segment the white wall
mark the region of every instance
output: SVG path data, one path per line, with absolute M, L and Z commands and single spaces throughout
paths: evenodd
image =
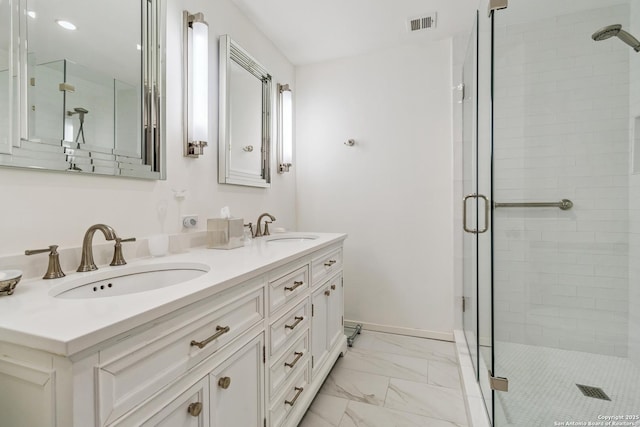
M 346 232 L 350 235 L 345 244 L 345 319 L 364 323 L 372 327 L 450 339 L 453 326 L 453 247 L 452 243 L 453 201 L 451 99 L 451 40 L 445 40 L 424 46 L 414 45 L 391 50 L 384 50 L 352 58 L 299 67 L 297 71 L 297 164 L 295 168 L 297 176 L 299 229 Z M 343 143 L 352 137 L 356 145 L 348 148 Z
M 191 213 L 200 215 L 200 230 L 206 228 L 206 218 L 218 216 L 220 206 L 229 205 L 233 214 L 254 222 L 260 213 L 268 211 L 277 217 L 276 225 L 291 228 L 295 226 L 295 174 L 273 175 L 271 189 L 257 189 L 217 184 L 218 36 L 227 32 L 242 46 L 251 53 L 272 73 L 274 82 L 290 83 L 295 88 L 293 66 L 236 8 L 229 0 L 217 0 L 213 2 L 202 0 L 185 1 L 169 0 L 167 16 L 167 122 L 166 131 L 167 153 L 167 181 L 146 181 L 112 177 L 82 176 L 4 168 L 0 169 L 0 196 L 3 201 L 3 211 L 0 223 L 0 254 L 18 254 L 29 248 L 40 248 L 55 243 L 63 247 L 80 246 L 85 230 L 92 224 L 102 222 L 113 226 L 121 236 L 143 237 L 160 232 L 176 233 L 181 231 L 180 214 Z M 210 50 L 210 142 L 203 157 L 196 159 L 186 158 L 182 156 L 181 37 L 182 8 L 194 13 L 203 12 L 209 24 Z M 182 203 L 173 198 L 173 190 L 188 189 L 186 198 Z M 167 205 L 166 220 L 160 221 L 157 208 L 163 204 Z M 96 242 L 102 241 L 102 236 L 96 236 Z M 43 270 L 47 260 L 42 259 Z M 275 171 L 275 158 L 271 162 Z
M 629 165 L 637 172 L 630 175 L 629 192 L 629 225 L 630 229 L 629 244 L 629 301 L 628 336 L 629 357 L 636 365 L 640 366 L 640 288 L 640 264 L 637 260 L 640 260 L 640 164 L 636 163 L 635 165 Z M 640 117 L 640 54 L 629 48 L 630 63 L 630 113 L 632 128 L 632 141 L 636 141 L 633 148 L 634 158 L 639 160 L 640 142 L 640 123 L 634 127 L 635 119 Z M 629 31 L 637 37 L 640 35 L 640 2 L 631 2 L 631 23 Z
M 495 202 L 573 200 L 574 208 L 566 212 L 555 209 L 496 209 L 494 217 L 494 293 L 495 339 L 500 340 L 622 356 L 627 356 L 628 280 L 628 179 L 629 47 L 615 39 L 595 43 L 590 36 L 597 29 L 612 23 L 628 24 L 629 6 L 621 5 L 608 8 L 589 10 L 511 25 L 509 18 L 498 22 L 496 32 L 495 88 L 494 197 Z M 514 4 L 502 14 L 517 13 L 518 5 Z

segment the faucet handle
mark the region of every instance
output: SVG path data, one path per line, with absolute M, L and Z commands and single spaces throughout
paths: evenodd
M 48 267 L 43 279 L 52 279 L 64 277 L 65 275 L 61 268 L 59 260 L 59 254 L 57 251 L 58 245 L 50 245 L 48 248 L 31 250 L 25 250 L 25 255 L 31 255 L 49 252 L 49 260 Z
M 116 242 L 114 248 L 114 253 L 112 261 L 109 265 L 114 266 L 125 265 L 126 262 L 123 256 L 122 249 L 122 242 L 132 242 L 137 241 L 135 237 L 124 239 L 117 237 L 115 239 Z
M 264 227 L 263 237 L 264 236 L 268 236 L 270 235 L 269 228 L 269 224 L 270 224 L 274 221 L 269 221 L 265 220 Z

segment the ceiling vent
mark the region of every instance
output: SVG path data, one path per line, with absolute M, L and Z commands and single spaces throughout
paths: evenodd
M 436 27 L 437 19 L 437 12 L 426 14 L 410 18 L 407 20 L 408 31 L 413 33 L 414 32 L 432 29 Z

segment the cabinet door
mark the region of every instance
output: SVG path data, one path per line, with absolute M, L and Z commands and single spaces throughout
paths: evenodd
M 312 296 L 312 313 L 311 332 L 312 338 L 311 343 L 312 365 L 312 373 L 315 374 L 318 367 L 322 365 L 324 359 L 328 353 L 327 327 L 329 302 L 330 294 L 330 289 L 328 285 L 322 285 Z
M 164 427 L 209 427 L 208 408 L 207 404 L 208 394 L 208 383 L 207 378 L 203 378 L 168 404 L 167 405 L 162 395 L 148 403 L 138 410 L 134 412 L 129 416 L 114 424 L 120 426 L 135 425 L 139 425 L 147 427 L 157 426 Z M 156 412 L 147 417 L 145 413 L 153 412 L 155 410 Z M 142 418 L 147 420 L 143 421 L 138 421 Z
M 210 389 L 210 427 L 225 427 L 238 426 L 255 427 L 263 425 L 265 415 L 263 406 L 264 394 L 264 373 L 263 356 L 264 335 L 263 332 L 220 365 L 209 375 Z
M 0 356 L 0 425 L 5 426 L 43 427 L 56 425 L 55 414 L 55 371 L 50 371 L 39 366 L 31 365 L 27 362 L 18 362 L 1 355 Z
M 327 348 L 331 349 L 338 338 L 344 336 L 343 327 L 343 287 L 342 274 L 330 280 L 329 290 L 331 293 L 328 299 L 327 337 Z

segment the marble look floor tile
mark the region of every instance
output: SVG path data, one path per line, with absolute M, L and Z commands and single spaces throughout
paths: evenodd
M 458 425 L 466 425 L 467 422 L 465 405 L 462 394 L 459 390 L 415 382 L 397 379 L 391 379 L 384 406 L 391 409 L 409 412 L 420 415 L 444 420 L 452 422 Z
M 421 358 L 449 363 L 457 365 L 457 357 L 454 343 L 429 339 L 375 332 L 368 331 L 364 331 L 356 339 L 353 347 L 359 349 L 364 349 L 389 353 Z
M 366 404 L 355 402 L 349 402 L 348 406 L 341 423 L 338 427 L 452 427 L 457 426 L 457 424 L 442 420 L 430 418 L 418 415 Z
M 351 348 L 339 362 L 339 367 L 391 377 L 424 382 L 428 382 L 429 367 L 426 359 L 419 358 L 378 351 L 374 351 L 355 348 Z
M 346 409 L 349 401 L 343 398 L 336 397 L 326 394 L 318 394 L 315 398 L 298 427 L 338 427 Z
M 428 361 L 428 384 L 450 388 L 461 391 L 462 390 L 460 377 L 459 368 L 448 363 L 433 361 Z
M 355 401 L 365 403 L 381 406 L 384 402 L 390 379 L 388 377 L 357 371 L 336 366 L 331 372 L 324 383 L 319 392 L 320 393 Z

